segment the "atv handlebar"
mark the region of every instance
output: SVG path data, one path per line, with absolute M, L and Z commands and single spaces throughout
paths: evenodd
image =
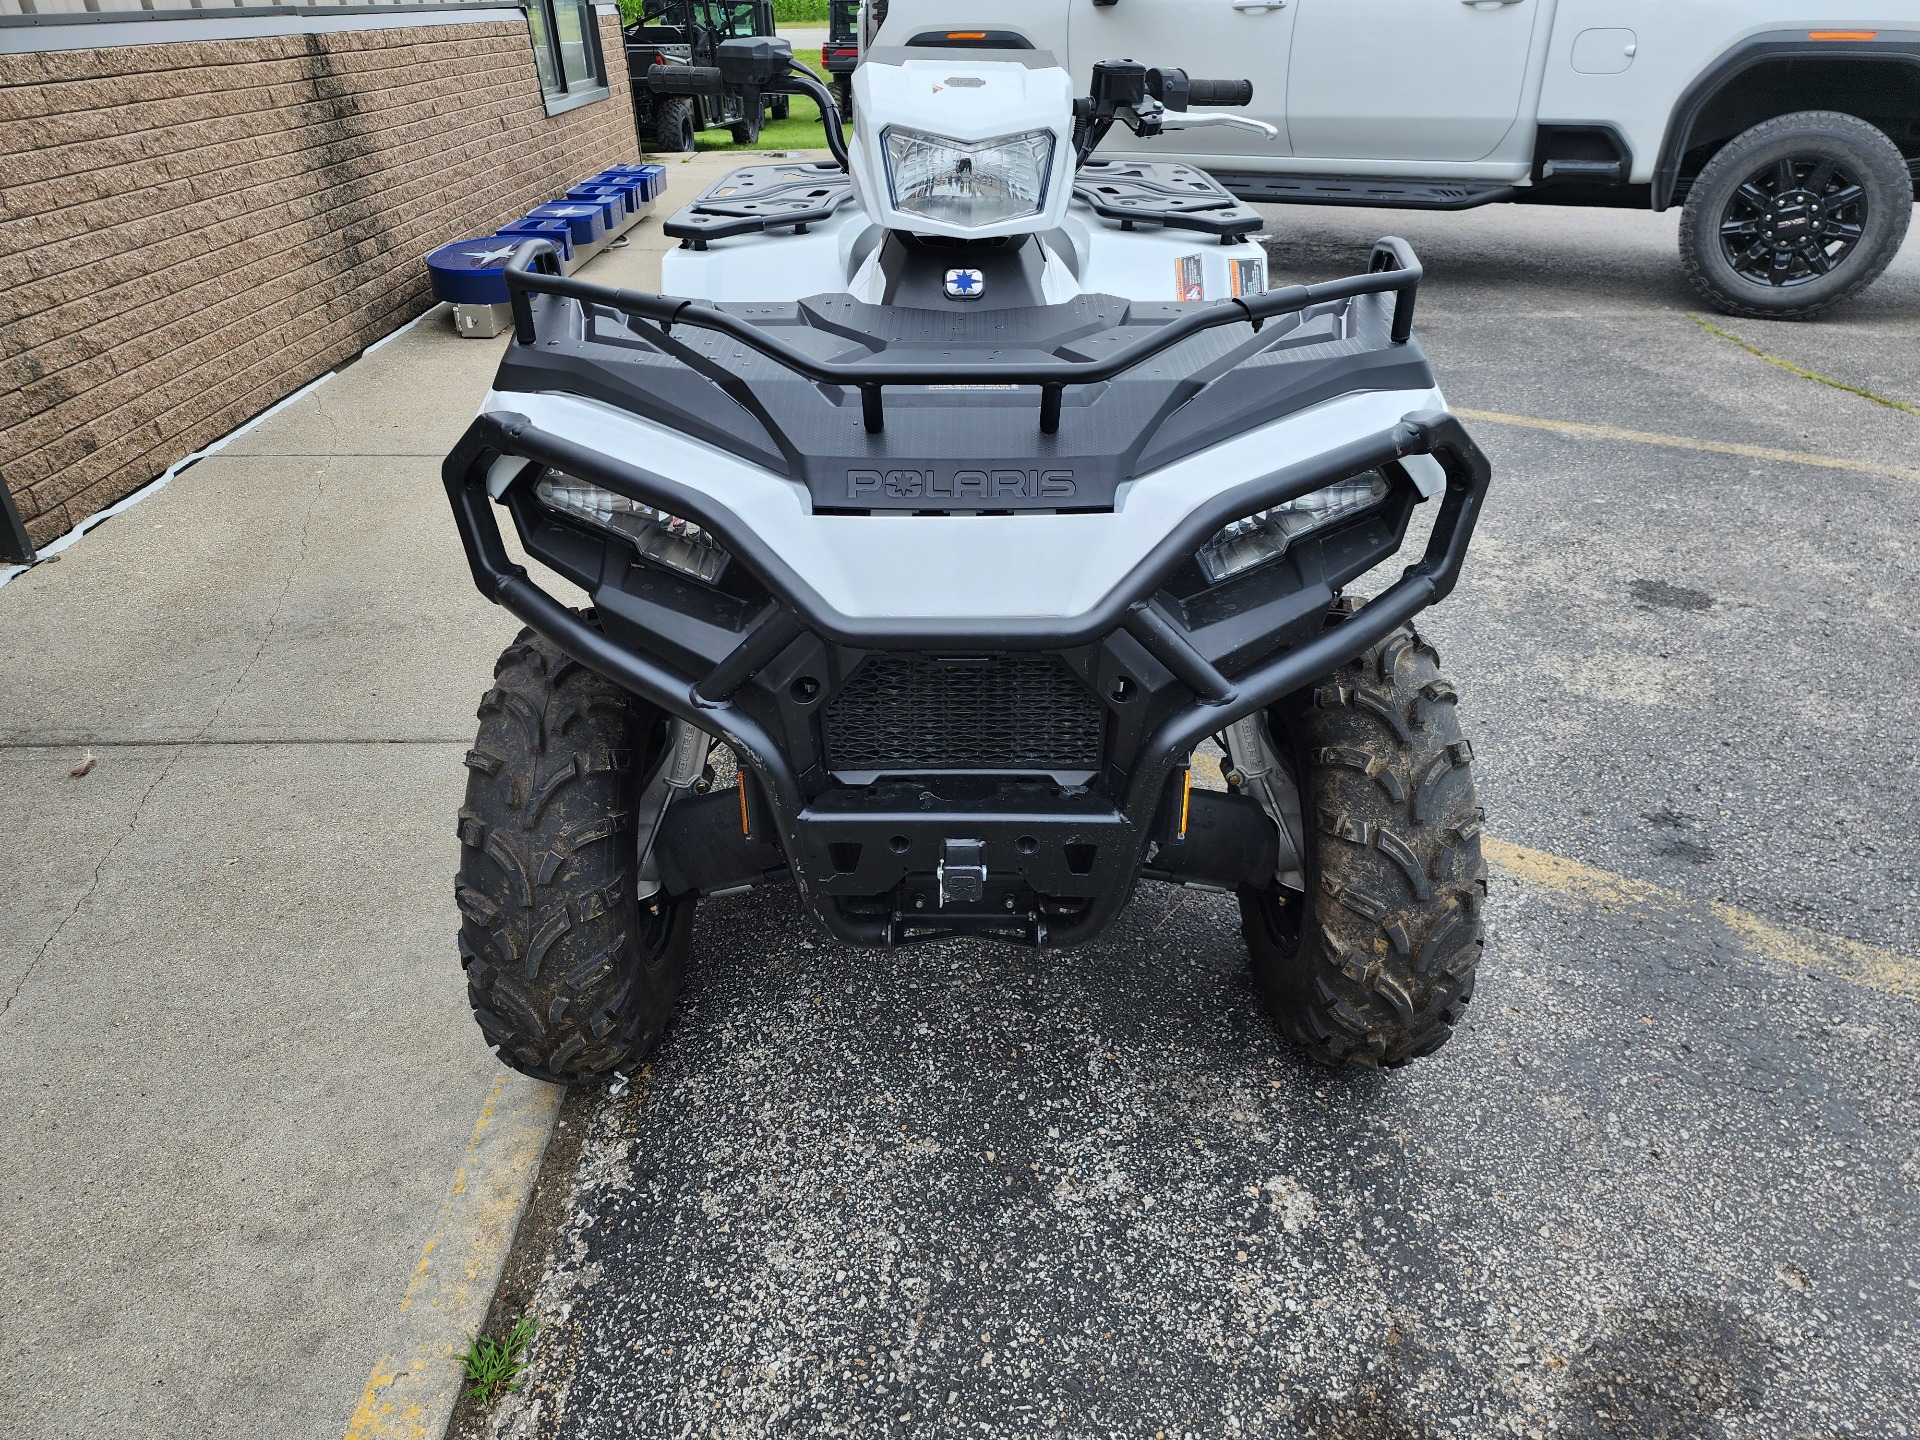
M 534 237 L 518 245 L 504 267 L 517 343 L 530 346 L 538 341 L 529 295 L 546 294 L 602 305 L 663 327 L 686 324 L 723 333 L 794 372 L 820 382 L 857 387 L 861 391 L 863 425 L 870 434 L 884 430 L 883 388 L 888 385 L 991 383 L 1041 386 L 1040 429 L 1048 435 L 1058 431 L 1064 387 L 1112 379 L 1200 332 L 1226 325 L 1249 323 L 1257 333 L 1263 321 L 1328 301 L 1389 292 L 1396 295 L 1389 327 L 1389 341 L 1397 346 L 1410 340 L 1414 302 L 1423 270 L 1409 244 L 1396 236 L 1375 242 L 1367 273 L 1318 284 L 1293 286 L 1198 307 L 1098 360 L 1051 359 L 1011 364 L 990 351 L 979 363 L 881 360 L 823 361 L 780 340 L 764 328 L 709 303 L 594 284 L 559 274 L 557 251 L 550 241 Z

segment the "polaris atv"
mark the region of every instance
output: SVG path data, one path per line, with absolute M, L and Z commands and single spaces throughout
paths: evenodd
M 1481 824 L 1454 692 L 1410 620 L 1454 587 L 1490 477 L 1487 462 L 1446 407 L 1410 326 L 1421 269 L 1404 241 L 1378 241 L 1365 274 L 1268 290 L 1258 217 L 1195 169 L 1088 158 L 1115 122 L 1147 136 L 1195 124 L 1261 124 L 1193 105 L 1246 103 L 1251 88 L 1123 61 L 1097 66 L 1085 97 L 1043 51 L 876 48 L 854 72 L 857 124 L 848 147 L 830 91 L 777 40 L 722 45 L 726 83 L 815 99 L 833 163 L 766 163 L 733 172 L 668 221 L 662 295 L 563 278 L 547 241 L 527 240 L 507 264 L 515 333 L 481 413 L 445 463 L 444 479 L 479 589 L 527 622 L 483 696 L 460 831 L 460 947 L 480 1028 L 506 1063 L 546 1080 L 573 1081 L 632 1066 L 670 1023 L 700 898 L 784 885 L 832 938 L 874 947 L 973 935 L 1033 946 L 1085 944 L 1108 928 L 1142 879 L 1236 895 L 1257 982 L 1285 1034 L 1332 1065 L 1396 1066 L 1444 1044 L 1470 996 L 1482 941 Z M 1347 589 L 1393 558 L 1427 504 L 1431 538 L 1400 577 L 1364 604 Z M 508 555 L 496 517 L 503 508 L 527 553 L 591 602 L 572 609 Z M 1225 789 L 1194 785 L 1195 753 L 1224 771 Z

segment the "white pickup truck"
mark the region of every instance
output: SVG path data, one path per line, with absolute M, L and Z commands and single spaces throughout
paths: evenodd
M 1242 199 L 1257 201 L 1457 210 L 1492 202 L 1684 208 L 1679 243 L 1685 272 L 1707 301 L 1735 315 L 1805 318 L 1855 293 L 1882 273 L 1905 237 L 1920 169 L 1920 0 L 866 0 L 863 36 L 871 44 L 1052 50 L 1083 85 L 1096 61 L 1124 57 L 1201 76 L 1251 80 L 1249 115 L 1277 127 L 1276 139 L 1226 127 L 1185 128 L 1145 142 L 1116 127 L 1101 156 L 1185 161 L 1207 169 Z

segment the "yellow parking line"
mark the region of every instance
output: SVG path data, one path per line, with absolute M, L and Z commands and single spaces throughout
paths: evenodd
M 1692 451 L 1714 453 L 1844 471 L 1920 481 L 1920 469 L 1725 441 L 1716 441 L 1574 421 L 1551 419 L 1456 407 L 1452 413 L 1466 420 Z
M 1697 900 L 1675 890 L 1617 874 L 1578 861 L 1485 836 L 1482 847 L 1491 868 L 1530 888 L 1597 906 L 1657 910 L 1666 916 L 1710 921 L 1731 934 L 1749 950 L 1777 964 L 1820 972 L 1846 981 L 1910 999 L 1920 999 L 1920 961 L 1887 949 L 1803 927 L 1779 924 L 1728 904 Z
M 470 1336 L 483 1325 L 496 1283 L 536 1173 L 563 1092 L 559 1088 L 504 1072 L 492 1086 L 400 1303 L 393 1343 L 375 1364 L 345 1431 L 345 1440 L 430 1440 L 443 1434 L 464 1380 L 459 1360 Z

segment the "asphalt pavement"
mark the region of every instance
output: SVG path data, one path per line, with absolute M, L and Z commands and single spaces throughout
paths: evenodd
M 1920 679 L 1920 416 L 1774 365 L 1737 342 L 1910 408 L 1920 402 L 1920 243 L 1865 297 L 1817 324 L 1754 324 L 1706 314 L 1679 277 L 1672 216 L 1494 207 L 1462 215 L 1270 210 L 1275 282 L 1350 273 L 1383 231 L 1409 237 L 1429 268 L 1417 325 L 1449 394 L 1496 465 L 1496 481 L 1463 584 L 1424 624 L 1462 693 L 1495 864 L 1485 965 L 1468 1021 L 1441 1054 L 1391 1075 L 1335 1075 L 1297 1059 L 1259 1011 L 1230 901 L 1147 884 L 1102 944 L 1040 955 L 963 942 L 882 954 L 831 945 L 774 891 L 703 905 L 681 1021 L 630 1092 L 571 1096 L 575 1143 L 553 1148 L 501 1313 L 530 1306 L 543 1323 L 527 1388 L 458 1433 L 551 1437 L 842 1435 L 1276 1436 L 1327 1439 L 1909 1436 L 1920 1422 L 1919 917 L 1914 842 Z

